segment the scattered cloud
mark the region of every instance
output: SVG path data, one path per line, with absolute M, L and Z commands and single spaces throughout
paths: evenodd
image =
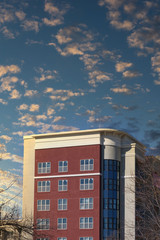
M 6 140 L 5 141 L 6 143 L 11 141 L 12 139 L 13 138 L 6 135 L 0 135 L 0 139 Z
M 38 91 L 36 90 L 26 90 L 24 96 L 28 97 L 32 97 L 38 94 Z
M 28 109 L 28 105 L 26 104 L 22 104 L 18 107 L 16 108 L 19 110 L 27 110 Z
M 127 106 L 119 104 L 120 105 L 116 104 L 112 104 L 112 108 L 115 110 L 119 110 L 123 109 L 124 110 L 133 111 L 137 109 L 139 107 L 135 105 L 131 106 Z
M 11 74 L 15 74 L 20 72 L 21 71 L 19 67 L 16 65 L 9 65 L 3 66 L 5 65 L 0 65 L 0 77 L 2 77 L 4 75 L 9 74 L 7 73 Z
M 160 51 L 158 51 L 152 58 L 151 56 L 151 61 L 153 70 L 158 76 L 158 77 L 160 81 Z M 159 85 L 159 81 L 156 80 L 155 79 L 155 84 L 158 85 Z
M 2 105 L 7 105 L 9 103 L 3 99 L 0 98 L 0 103 L 4 104 Z
M 89 76 L 90 80 L 88 82 L 92 87 L 96 87 L 97 85 L 97 83 L 103 83 L 103 82 L 111 80 L 110 76 L 112 75 L 105 72 L 99 71 L 92 71 L 94 72 L 89 72 Z
M 47 110 L 47 115 L 50 116 L 54 114 L 55 114 L 55 110 L 53 108 L 49 107 Z
M 53 119 L 53 123 L 57 122 L 61 120 L 64 120 L 65 118 L 61 116 L 57 116 Z
M 18 90 L 15 89 L 11 91 L 10 95 L 10 99 L 17 99 L 21 98 L 21 95 Z
M 79 128 L 71 126 L 59 125 L 52 125 L 52 129 L 58 131 L 66 130 L 69 131 L 74 131 L 79 130 Z
M 15 14 L 17 18 L 21 21 L 25 19 L 26 14 L 22 11 L 16 11 Z
M 80 91 L 78 91 L 74 92 L 70 90 L 66 90 L 62 89 L 55 90 L 52 88 L 46 88 L 44 92 L 45 93 L 51 93 L 50 98 L 53 100 L 58 100 L 65 101 L 71 98 L 72 97 L 84 96 L 84 92 Z
M 7 153 L 2 154 L 2 160 L 11 160 L 13 162 L 23 163 L 23 157 L 13 154 L 9 153 L 5 152 Z
M 88 120 L 88 122 L 93 123 L 102 123 L 107 122 L 112 119 L 112 116 L 107 116 L 99 117 L 95 118 L 94 116 L 90 116 Z
M 37 83 L 42 82 L 47 80 L 51 80 L 56 78 L 58 73 L 56 70 L 51 70 L 53 71 L 49 70 L 45 70 L 42 68 L 38 68 L 37 67 L 36 72 L 40 74 L 40 77 L 35 77 L 35 80 Z
M 46 120 L 47 118 L 47 116 L 43 114 L 44 115 L 37 115 L 36 118 L 38 121 L 41 120 Z
M 154 81 L 155 85 L 160 85 L 160 80 L 156 80 Z
M 121 94 L 130 95 L 133 93 L 129 88 L 127 88 L 125 84 L 123 85 L 121 86 L 123 87 L 117 87 L 109 89 L 112 91 L 112 92 Z
M 43 18 L 43 23 L 48 26 L 52 27 L 54 26 L 61 25 L 64 21 L 64 16 L 68 10 L 69 9 L 69 5 L 64 5 L 63 3 L 63 7 L 62 5 L 61 9 L 56 6 L 50 1 L 45 1 L 44 11 L 49 14 L 49 18 Z
M 25 31 L 32 31 L 39 32 L 39 22 L 36 20 L 25 20 L 21 25 Z
M 116 63 L 116 66 L 115 67 L 117 72 L 122 72 L 126 70 L 124 69 L 131 67 L 133 64 L 129 62 L 120 62 Z
M 123 77 L 128 78 L 132 78 L 142 76 L 142 73 L 137 72 L 133 71 L 126 71 L 124 72 L 123 73 Z
M 29 110 L 30 112 L 34 112 L 39 111 L 39 107 L 41 107 L 37 104 L 31 104 Z
M 7 76 L 7 77 L 2 78 L 1 77 L 0 82 L 2 82 L 0 86 L 0 92 L 7 91 L 11 92 L 10 91 L 14 88 L 16 82 L 17 83 L 18 82 L 18 78 L 16 77 L 11 77 Z
M 13 33 L 14 32 L 11 32 L 5 25 L 1 30 L 1 31 L 5 37 L 11 39 L 15 39 L 15 37 Z

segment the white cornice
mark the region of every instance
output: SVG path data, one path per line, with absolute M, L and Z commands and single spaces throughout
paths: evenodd
M 87 177 L 91 176 L 89 177 L 94 176 L 99 176 L 102 174 L 100 173 L 87 173 L 83 174 L 73 174 L 59 175 L 55 175 L 41 176 L 35 176 L 34 179 L 38 179 L 53 178 L 60 178 L 75 177 Z

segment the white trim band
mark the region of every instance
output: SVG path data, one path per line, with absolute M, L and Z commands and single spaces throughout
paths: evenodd
M 131 175 L 126 176 L 128 175 L 124 176 L 121 176 L 121 178 L 135 178 L 135 176 Z
M 34 179 L 38 179 L 49 178 L 59 178 L 74 177 L 89 176 L 99 176 L 102 174 L 100 173 L 87 173 L 85 174 L 75 174 L 61 175 L 56 175 L 52 176 L 54 175 L 50 176 L 35 176 Z

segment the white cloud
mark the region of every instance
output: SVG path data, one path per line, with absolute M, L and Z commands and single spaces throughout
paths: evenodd
M 0 103 L 4 104 L 2 105 L 7 105 L 9 103 L 3 99 L 0 98 Z
M 47 115 L 46 117 L 43 113 L 43 115 L 37 115 L 36 118 L 38 120 L 46 120 L 47 119 Z
M 1 30 L 3 34 L 6 38 L 13 39 L 15 39 L 15 37 L 13 33 L 5 26 L 1 29 Z
M 133 23 L 131 21 L 125 20 L 122 22 L 115 20 L 113 20 L 110 22 L 112 26 L 113 25 L 115 28 L 120 29 L 127 30 L 131 30 L 133 27 Z
M 53 119 L 53 123 L 57 122 L 61 120 L 65 119 L 65 118 L 61 116 L 57 116 Z
M 40 74 L 40 77 L 35 77 L 35 81 L 38 83 L 41 82 L 48 80 L 55 79 L 58 73 L 56 70 L 45 70 L 41 67 L 39 68 L 38 69 L 37 67 L 36 72 Z
M 125 94 L 128 95 L 132 94 L 132 91 L 128 88 L 127 88 L 125 84 L 123 85 L 122 86 L 122 87 L 111 88 L 110 90 L 115 93 Z
M 155 85 L 160 85 L 160 80 L 156 80 L 154 81 Z
M 55 112 L 56 111 L 52 108 L 48 108 L 47 111 L 47 115 L 50 116 L 54 114 Z
M 103 123 L 108 121 L 113 117 L 111 116 L 105 116 L 97 118 L 93 117 L 95 116 L 90 116 L 88 120 L 88 122 L 93 123 Z
M 142 74 L 134 71 L 126 71 L 124 72 L 123 73 L 123 77 L 128 78 L 132 78 L 140 76 L 142 76 Z
M 43 23 L 48 26 L 56 26 L 62 24 L 64 20 L 64 16 L 68 10 L 69 9 L 69 5 L 64 5 L 63 3 L 63 7 L 62 5 L 61 9 L 55 6 L 52 2 L 48 1 L 45 1 L 45 6 L 44 11 L 48 13 L 49 13 L 50 17 L 51 18 L 43 18 Z
M 51 93 L 50 99 L 51 98 L 53 100 L 58 100 L 65 101 L 71 98 L 72 97 L 84 96 L 84 92 L 80 91 L 78 91 L 74 92 L 70 90 L 60 89 L 55 90 L 52 88 L 45 88 L 47 89 L 43 92 L 46 93 Z
M 18 99 L 22 96 L 21 95 L 18 90 L 14 89 L 10 94 L 10 99 Z
M 60 110 L 63 110 L 65 106 L 65 104 L 63 103 L 57 103 L 56 102 L 55 107 L 59 107 Z
M 73 131 L 80 130 L 76 127 L 71 126 L 59 125 L 52 125 L 53 130 L 60 131 L 64 130 Z
M 21 27 L 22 26 L 25 31 L 33 31 L 38 32 L 39 30 L 39 22 L 35 20 L 26 20 L 22 23 Z
M 39 111 L 39 107 L 41 107 L 37 104 L 31 104 L 29 110 L 31 112 Z
M 44 18 L 43 21 L 45 25 L 52 26 L 56 26 L 61 24 L 64 22 L 60 19 L 50 19 Z
M 0 85 L 0 92 L 7 91 L 11 91 L 14 87 L 15 83 L 18 82 L 18 78 L 16 77 L 12 77 L 6 76 L 8 77 L 3 78 L 2 77 L 0 81 L 3 83 Z
M 20 68 L 16 65 L 9 65 L 3 66 L 5 65 L 0 65 L 0 77 L 2 77 L 2 76 L 7 74 L 8 73 L 13 73 L 11 74 L 19 73 L 20 72 Z
M 97 83 L 103 83 L 103 82 L 111 80 L 110 75 L 109 73 L 104 72 L 97 70 L 96 70 L 92 72 L 89 72 L 89 76 L 90 80 L 88 82 L 92 87 L 96 87 L 97 85 Z
M 6 140 L 5 141 L 6 143 L 11 141 L 12 139 L 13 138 L 6 135 L 0 135 L 0 139 Z
M 131 67 L 133 64 L 129 62 L 119 62 L 117 63 L 116 63 L 115 67 L 117 72 L 122 72 L 127 68 Z
M 24 96 L 30 97 L 34 96 L 39 92 L 36 90 L 26 90 Z
M 15 14 L 17 18 L 21 21 L 24 20 L 24 19 L 26 15 L 23 11 L 16 11 Z
M 27 110 L 28 109 L 28 105 L 26 104 L 22 104 L 18 107 L 16 108 L 19 110 Z

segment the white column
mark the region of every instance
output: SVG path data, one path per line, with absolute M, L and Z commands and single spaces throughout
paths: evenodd
M 130 145 L 130 149 L 129 149 L 125 151 L 124 160 L 124 239 L 127 240 L 135 240 L 135 195 L 135 174 L 136 154 L 136 145 L 137 144 L 133 143 Z

